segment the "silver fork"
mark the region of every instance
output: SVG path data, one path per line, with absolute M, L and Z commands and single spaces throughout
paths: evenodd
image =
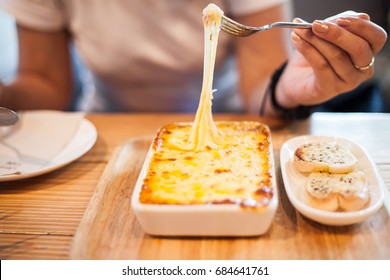
M 264 31 L 273 28 L 293 28 L 308 29 L 312 27 L 312 23 L 306 23 L 284 22 L 275 22 L 264 26 L 258 27 L 247 26 L 237 22 L 223 15 L 221 23 L 221 29 L 230 34 L 235 36 L 244 37 L 249 36 L 255 33 L 260 31 Z

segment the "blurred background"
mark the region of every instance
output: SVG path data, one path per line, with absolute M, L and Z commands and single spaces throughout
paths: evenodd
M 17 37 L 15 29 L 15 24 L 12 18 L 6 14 L 0 9 L 0 80 L 8 80 L 12 78 L 15 73 L 16 69 L 17 59 L 17 51 L 18 53 L 17 44 Z
M 389 33 L 390 19 L 390 14 L 389 10 L 390 0 L 329 0 L 325 1 L 321 0 L 293 0 L 294 16 L 300 17 L 308 21 L 312 21 L 316 19 L 323 19 L 327 17 L 347 10 L 362 11 L 366 12 L 371 16 L 371 20 L 380 25 Z M 345 99 L 343 103 L 332 101 L 318 109 L 318 111 L 359 111 L 390 112 L 390 44 L 388 41 L 386 46 L 376 58 L 375 65 L 375 74 L 372 80 L 360 87 L 354 94 L 363 94 L 368 90 L 373 93 L 369 100 L 366 101 L 370 103 L 369 109 L 353 107 L 348 100 L 348 95 L 340 97 Z M 18 57 L 17 42 L 17 38 L 14 19 L 0 9 L 0 80 L 5 81 L 12 79 L 16 72 Z M 82 66 L 77 58 L 77 54 L 73 50 L 73 63 L 75 75 L 75 103 L 82 92 L 86 90 L 87 85 L 83 81 L 87 80 Z M 341 104 L 338 108 L 334 103 Z

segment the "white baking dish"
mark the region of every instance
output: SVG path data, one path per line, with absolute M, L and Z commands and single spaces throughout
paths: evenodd
M 263 234 L 268 230 L 271 224 L 278 205 L 278 192 L 275 180 L 274 162 L 272 144 L 270 140 L 269 155 L 269 159 L 271 167 L 271 182 L 273 191 L 273 195 L 268 204 L 264 207 L 245 207 L 235 204 L 199 204 L 183 205 L 161 204 L 145 204 L 140 202 L 140 194 L 145 176 L 153 153 L 153 143 L 149 150 L 132 195 L 131 204 L 133 210 L 138 220 L 145 232 L 152 235 L 167 236 L 255 236 Z

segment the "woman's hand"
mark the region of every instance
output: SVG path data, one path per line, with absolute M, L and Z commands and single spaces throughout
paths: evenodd
M 296 50 L 290 59 L 277 87 L 277 101 L 282 107 L 291 108 L 300 105 L 313 105 L 326 101 L 339 94 L 353 89 L 366 80 L 372 78 L 374 56 L 381 50 L 387 40 L 387 34 L 381 27 L 370 21 L 368 14 L 349 11 L 321 21 L 315 21 L 311 30 L 296 30 L 292 32 L 292 40 Z

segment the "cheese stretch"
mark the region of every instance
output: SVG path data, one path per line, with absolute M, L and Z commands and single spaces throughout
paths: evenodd
M 210 4 L 203 11 L 204 30 L 205 34 L 204 75 L 200 100 L 194 123 L 176 123 L 167 125 L 161 128 L 153 143 L 150 158 L 140 194 L 140 202 L 146 204 L 171 204 L 182 205 L 205 204 L 235 204 L 246 207 L 261 209 L 269 204 L 274 196 L 274 189 L 272 183 L 271 137 L 268 127 L 258 122 L 214 122 L 212 115 L 212 107 L 213 91 L 212 87 L 218 37 L 223 13 L 217 6 Z
M 204 150 L 206 146 L 214 146 L 217 139 L 218 130 L 213 120 L 212 113 L 212 107 L 213 91 L 212 87 L 213 81 L 213 77 L 219 33 L 221 24 L 221 19 L 223 15 L 223 11 L 213 4 L 209 4 L 203 11 L 204 33 L 204 66 L 202 90 L 199 104 L 192 129 L 189 141 L 190 145 L 189 144 L 190 149 L 200 150 Z

